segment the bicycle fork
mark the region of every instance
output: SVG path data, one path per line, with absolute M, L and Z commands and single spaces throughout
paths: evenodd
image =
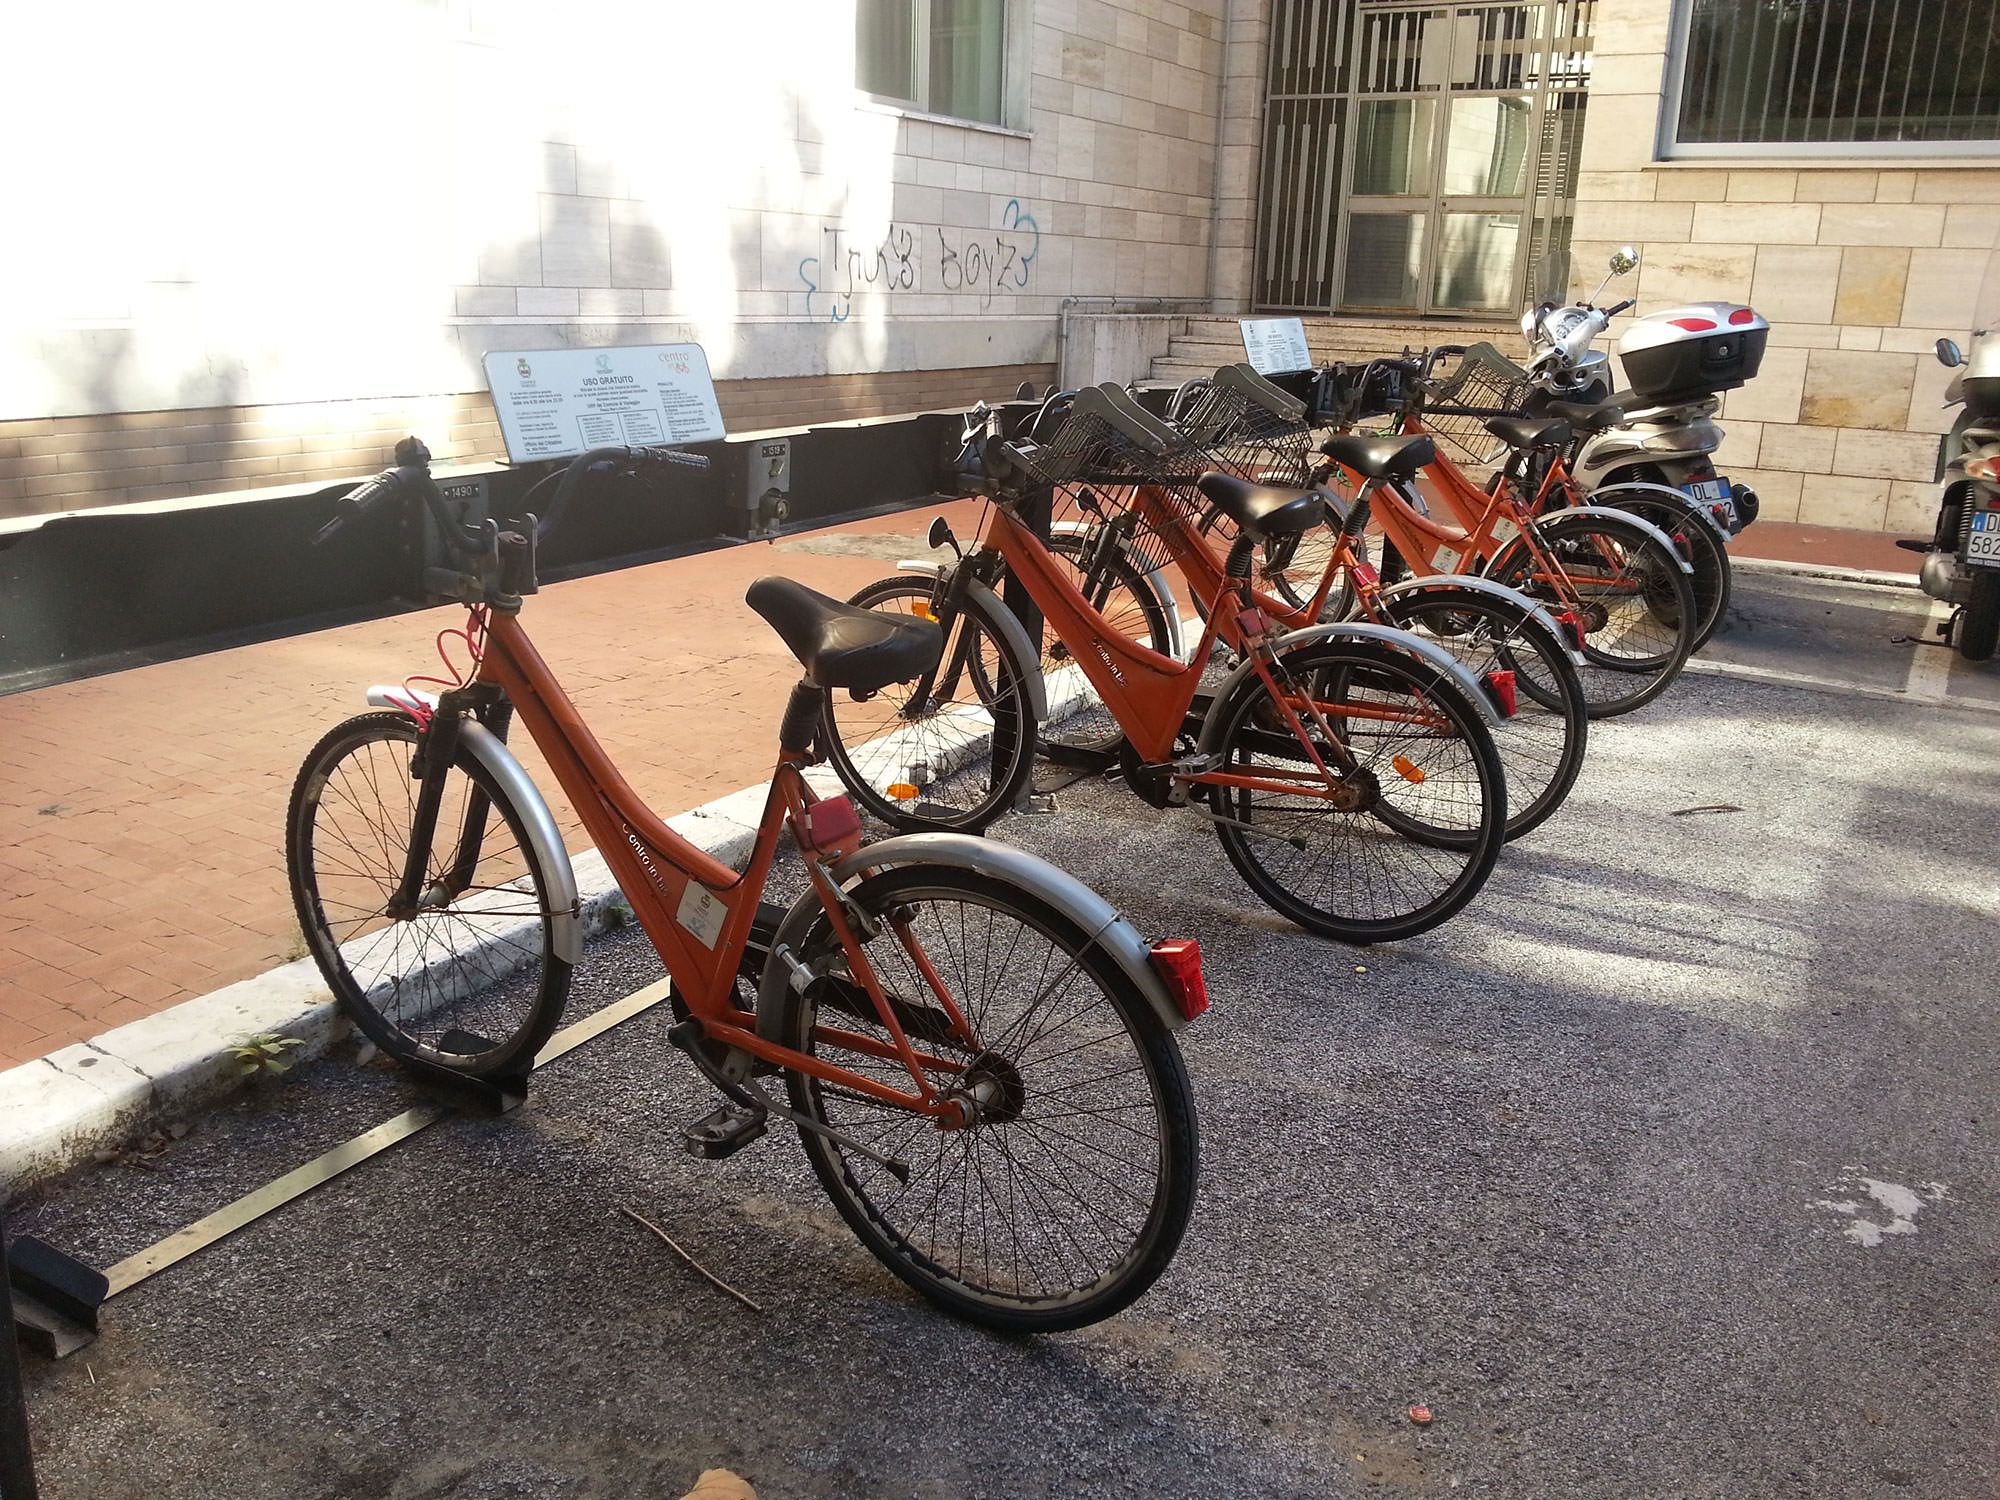
M 421 911 L 446 906 L 471 887 L 479 858 L 491 802 L 476 781 L 469 781 L 465 809 L 451 863 L 434 884 L 428 882 L 430 858 L 447 779 L 458 758 L 461 726 L 466 713 L 476 715 L 503 742 L 511 720 L 513 706 L 492 689 L 456 689 L 445 692 L 419 738 L 410 773 L 420 784 L 411 824 L 401 880 L 383 911 L 391 920 L 407 920 Z

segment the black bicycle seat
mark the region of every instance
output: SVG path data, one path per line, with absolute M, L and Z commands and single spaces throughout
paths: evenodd
M 1484 422 L 1486 429 L 1516 449 L 1530 449 L 1562 447 L 1570 441 L 1572 425 L 1558 417 L 1538 419 L 1530 418 L 1496 417 Z
M 1432 462 L 1436 456 L 1434 442 L 1429 435 L 1368 437 L 1346 434 L 1329 439 L 1320 446 L 1321 453 L 1369 479 L 1411 479 L 1418 469 Z
M 1576 431 L 1594 433 L 1623 424 L 1628 419 L 1625 410 L 1616 402 L 1607 402 L 1593 405 L 1558 401 L 1547 402 L 1545 409 L 1551 416 L 1563 419 Z
M 772 626 L 803 665 L 809 680 L 824 688 L 838 688 L 866 694 L 917 676 L 940 660 L 944 635 L 935 621 L 912 616 L 901 616 L 840 603 L 786 577 L 768 576 L 755 581 L 746 592 L 746 602 Z
M 1234 521 L 1242 532 L 1254 537 L 1296 534 L 1310 529 L 1325 519 L 1324 498 L 1317 491 L 1265 486 L 1217 471 L 1206 471 L 1196 480 L 1199 492 Z

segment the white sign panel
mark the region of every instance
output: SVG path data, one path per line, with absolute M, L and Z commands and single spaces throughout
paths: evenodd
M 569 457 L 595 447 L 682 443 L 723 438 L 725 433 L 704 351 L 696 344 L 487 353 L 483 362 L 509 456 L 514 462 Z
M 1308 370 L 1313 367 L 1301 318 L 1241 319 L 1239 323 L 1247 357 L 1254 370 L 1263 375 Z

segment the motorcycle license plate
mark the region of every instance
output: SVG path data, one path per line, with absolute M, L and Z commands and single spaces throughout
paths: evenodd
M 2000 510 L 1979 510 L 1972 514 L 1972 526 L 1965 560 L 1969 565 L 1991 568 L 2000 568 Z
M 1691 482 L 1680 486 L 1684 493 L 1715 515 L 1717 506 L 1722 511 L 1718 518 L 1733 532 L 1736 525 L 1736 511 L 1733 491 L 1727 478 L 1715 477 Z

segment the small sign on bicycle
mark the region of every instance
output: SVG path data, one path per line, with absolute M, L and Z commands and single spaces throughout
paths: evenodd
M 605 348 L 488 352 L 483 362 L 509 457 L 515 462 L 570 457 L 595 447 L 685 443 L 723 438 L 725 433 L 705 352 L 696 343 Z

